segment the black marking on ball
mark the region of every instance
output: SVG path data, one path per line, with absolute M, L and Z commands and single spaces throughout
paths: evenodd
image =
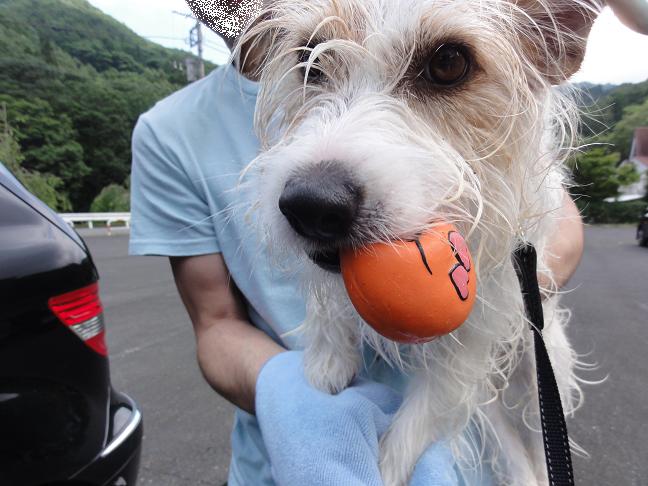
M 421 243 L 419 239 L 418 238 L 412 241 L 414 241 L 415 242 L 421 256 L 423 263 L 430 275 L 434 275 L 430 268 L 423 248 Z

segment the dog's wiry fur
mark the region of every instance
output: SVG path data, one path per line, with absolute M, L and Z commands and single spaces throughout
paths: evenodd
M 532 341 L 510 255 L 521 238 L 533 242 L 543 262 L 548 237 L 556 225 L 566 182 L 562 164 L 574 142 L 576 112 L 567 90 L 552 88 L 578 69 L 589 29 L 601 6 L 593 0 L 277 0 L 240 42 L 264 47 L 266 55 L 259 69 L 261 88 L 257 108 L 257 128 L 265 149 L 251 166 L 260 176 L 258 208 L 266 239 L 277 255 L 285 254 L 304 277 L 308 306 L 305 326 L 305 373 L 314 386 L 334 393 L 346 387 L 361 365 L 361 345 L 369 344 L 391 365 L 402 368 L 413 377 L 404 403 L 381 443 L 381 469 L 386 486 L 405 485 L 419 456 L 432 441 L 445 440 L 450 444 L 462 474 L 473 478 L 481 466 L 494 470 L 497 484 L 530 485 L 547 483 L 538 408 Z M 362 185 L 365 197 L 345 245 L 358 247 L 374 241 L 392 242 L 409 238 L 439 221 L 452 221 L 465 236 L 473 254 L 478 280 L 478 301 L 467 322 L 453 333 L 425 344 L 397 345 L 383 338 L 361 320 L 351 306 L 340 276 L 318 269 L 307 256 L 318 247 L 295 233 L 278 209 L 278 200 L 288 178 L 304 168 L 322 161 L 342 162 Z M 580 390 L 575 372 L 579 364 L 564 332 L 569 313 L 559 308 L 555 294 L 545 301 L 545 338 L 568 417 L 580 404 Z M 472 72 L 463 84 L 451 89 L 434 88 L 421 79 L 420 66 L 435 46 L 450 41 L 463 43 L 475 58 Z M 309 82 L 303 71 L 316 68 L 326 76 L 322 82 Z M 542 262 L 540 271 L 551 275 Z

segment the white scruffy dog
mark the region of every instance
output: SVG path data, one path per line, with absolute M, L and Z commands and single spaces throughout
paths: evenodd
M 335 394 L 346 386 L 361 367 L 361 346 L 369 343 L 383 359 L 413 375 L 406 399 L 381 443 L 381 469 L 386 486 L 405 485 L 419 456 L 432 441 L 447 440 L 463 473 L 489 463 L 498 484 L 523 485 L 548 484 L 539 420 L 532 338 L 510 256 L 522 238 L 537 246 L 541 272 L 550 273 L 544 264 L 546 240 L 556 223 L 566 181 L 562 164 L 574 142 L 575 109 L 566 89 L 555 89 L 580 67 L 589 30 L 602 5 L 592 0 L 277 0 L 243 36 L 239 45 L 258 46 L 266 53 L 259 68 L 261 86 L 256 123 L 265 149 L 250 167 L 260 172 L 258 211 L 272 249 L 286 251 L 305 277 L 309 313 L 305 325 L 305 372 L 312 385 Z M 359 318 L 349 300 L 339 273 L 338 249 L 412 238 L 440 220 L 453 222 L 465 236 L 472 253 L 478 279 L 478 301 L 467 322 L 453 333 L 425 344 L 397 345 L 383 338 Z M 564 332 L 568 313 L 557 308 L 557 296 L 551 295 L 544 301 L 545 337 L 567 416 L 580 404 L 580 390 L 576 376 L 577 358 Z

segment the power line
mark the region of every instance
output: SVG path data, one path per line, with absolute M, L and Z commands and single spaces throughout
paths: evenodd
M 219 53 L 220 54 L 228 56 L 231 54 L 229 50 L 220 45 L 206 41 L 204 43 L 206 47 L 211 49 Z
M 213 54 L 218 55 L 222 57 L 229 58 L 229 56 L 232 54 L 228 51 L 220 50 L 212 48 L 208 46 L 207 45 L 207 50 L 209 50 L 213 52 Z
M 197 20 L 197 19 L 193 14 L 174 10 L 173 9 L 172 13 L 187 18 L 189 18 L 193 20 Z
M 187 39 L 185 38 L 174 37 L 166 36 L 160 36 L 155 35 L 151 36 L 141 36 L 147 39 L 160 39 L 171 40 L 182 41 L 186 42 Z

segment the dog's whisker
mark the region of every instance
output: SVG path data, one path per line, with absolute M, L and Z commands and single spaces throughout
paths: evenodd
M 462 347 L 465 347 L 457 337 L 452 332 L 448 334 L 454 341 Z

